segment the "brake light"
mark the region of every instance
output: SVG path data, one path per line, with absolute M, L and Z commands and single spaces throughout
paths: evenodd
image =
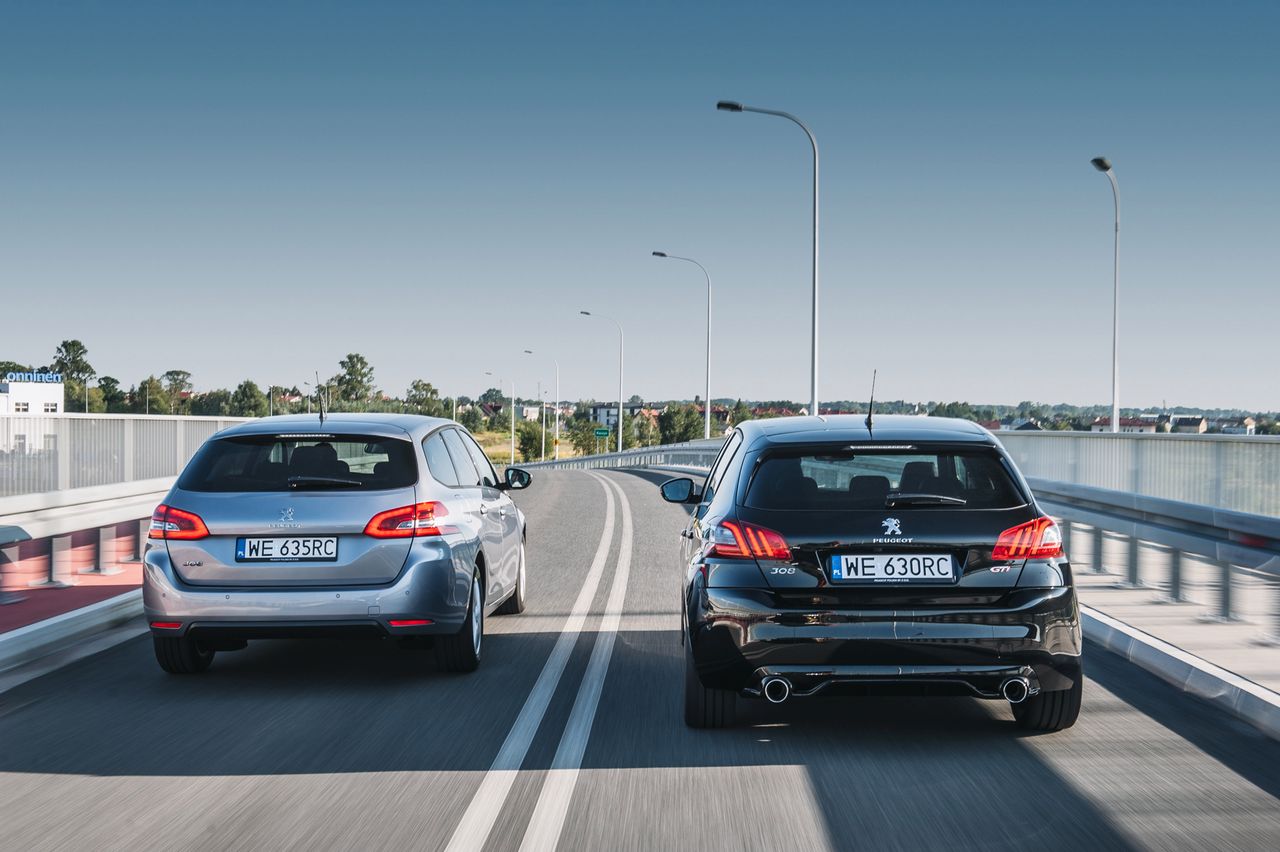
M 745 522 L 723 521 L 713 530 L 712 545 L 707 555 L 724 558 L 754 558 L 787 561 L 791 559 L 790 548 L 781 534 L 763 527 Z
M 377 538 L 391 538 L 437 536 L 458 531 L 456 527 L 440 524 L 439 520 L 448 515 L 447 507 L 437 501 L 430 501 L 402 507 L 378 513 L 369 521 L 364 530 L 365 535 Z
M 1060 531 L 1052 519 L 1048 517 L 1041 517 L 1006 530 L 999 537 L 992 554 L 992 560 L 999 561 L 1029 559 L 1042 559 L 1062 556 L 1062 539 Z
M 404 620 L 389 620 L 388 624 L 392 627 L 402 627 L 425 626 L 433 624 L 433 621 L 429 619 L 406 619 Z
M 198 540 L 209 536 L 209 531 L 201 518 L 194 513 L 161 504 L 152 515 L 147 538 L 171 540 Z
M 150 627 L 157 629 L 180 629 L 182 625 L 181 622 L 152 621 L 154 622 L 150 622 Z

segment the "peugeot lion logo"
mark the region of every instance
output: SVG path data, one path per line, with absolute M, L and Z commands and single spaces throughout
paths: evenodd
M 902 535 L 902 531 L 900 525 L 900 520 L 896 518 L 887 518 L 881 522 L 884 528 L 884 535 Z
M 294 520 L 294 509 L 291 507 L 280 509 L 280 521 L 285 522 L 289 522 Z

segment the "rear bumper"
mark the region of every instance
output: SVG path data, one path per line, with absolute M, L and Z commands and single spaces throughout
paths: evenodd
M 689 602 L 688 639 L 699 678 L 706 686 L 755 694 L 764 678 L 774 675 L 789 679 L 795 695 L 818 695 L 838 686 L 873 691 L 955 692 L 989 698 L 1000 697 L 1000 687 L 1009 678 L 1026 677 L 1034 692 L 1070 689 L 1081 676 L 1081 629 L 1074 590 L 1067 587 L 1053 589 L 1021 589 L 1012 591 L 1003 606 L 959 606 L 909 610 L 861 609 L 805 609 L 783 606 L 772 592 L 762 589 L 698 589 Z
M 177 627 L 151 628 L 154 635 L 217 639 L 279 638 L 320 636 L 363 637 L 430 635 L 456 633 L 464 623 L 471 583 L 471 570 L 458 568 L 459 560 L 446 553 L 439 558 L 410 563 L 393 583 L 377 587 L 225 588 L 187 585 L 177 576 L 164 549 L 151 547 L 144 556 L 143 601 L 148 624 L 166 623 Z M 394 621 L 430 622 L 396 627 Z

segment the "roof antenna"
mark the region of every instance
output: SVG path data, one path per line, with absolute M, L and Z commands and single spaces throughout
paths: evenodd
M 316 391 L 318 403 L 320 424 L 323 425 L 325 420 L 324 394 L 323 394 L 319 380 L 318 371 L 315 372 L 316 383 Z
M 867 416 L 865 420 L 865 424 L 870 435 L 873 428 L 874 400 L 874 396 L 877 371 L 873 369 L 873 379 L 869 404 L 869 408 Z

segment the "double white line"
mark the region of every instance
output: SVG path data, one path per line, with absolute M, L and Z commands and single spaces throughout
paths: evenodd
M 483 779 L 446 848 L 451 852 L 469 852 L 482 849 L 502 808 L 554 694 L 585 621 L 605 567 L 615 527 L 615 492 L 621 513 L 621 540 L 617 568 L 596 642 L 567 723 L 522 842 L 520 850 L 551 850 L 558 844 L 604 684 L 623 609 L 631 561 L 633 526 L 629 502 L 621 488 L 603 476 L 592 473 L 606 493 L 605 530 L 579 595 L 543 669 L 488 772 Z

